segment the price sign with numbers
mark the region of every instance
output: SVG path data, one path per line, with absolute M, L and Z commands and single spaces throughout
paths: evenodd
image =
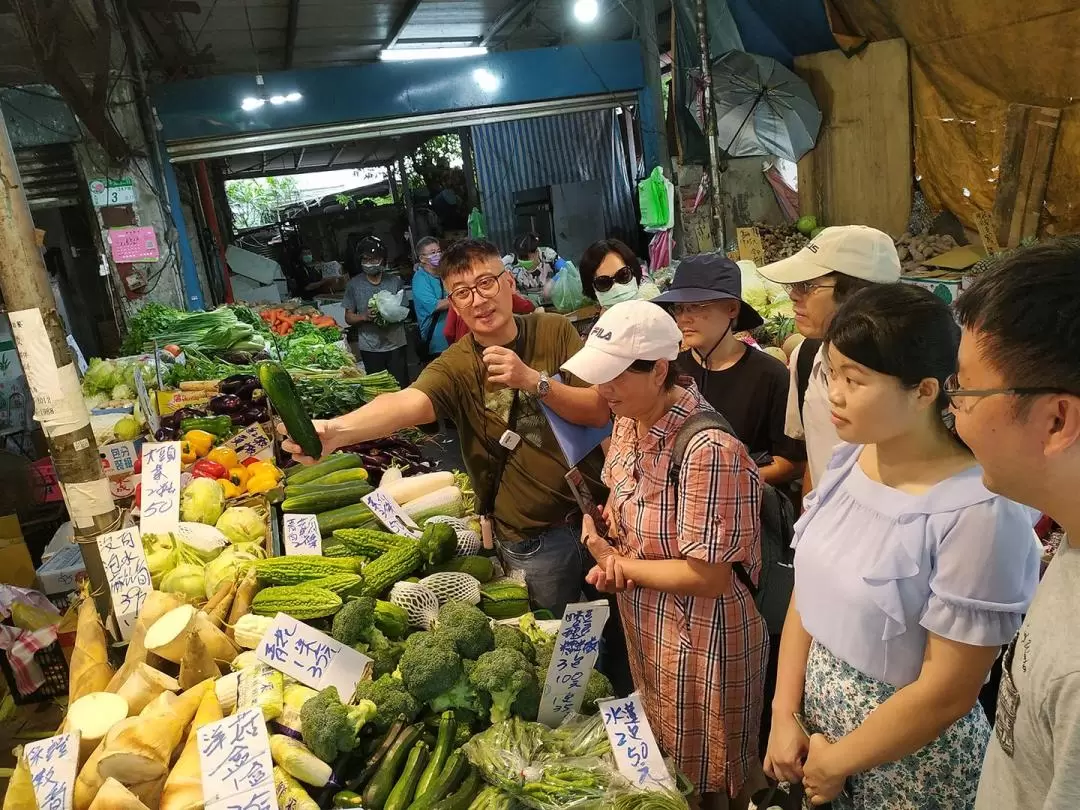
M 266 723 L 260 709 L 253 708 L 241 711 L 230 717 L 204 725 L 197 732 L 203 794 L 207 807 L 231 808 L 264 807 L 277 809 L 272 772 L 272 767 Z M 248 804 L 254 796 L 269 790 L 271 804 Z
M 249 458 L 254 457 L 264 460 L 273 460 L 273 442 L 261 425 L 256 423 L 247 427 L 226 442 L 224 446 L 231 447 L 236 453 L 241 462 Z
M 759 267 L 767 264 L 760 234 L 757 228 L 736 228 L 740 258 L 744 260 L 751 260 Z
M 76 732 L 54 736 L 25 745 L 24 752 L 39 810 L 71 810 L 73 789 L 77 771 L 80 743 L 80 735 Z
M 114 612 L 118 626 L 124 639 L 129 639 L 139 612 L 147 595 L 153 589 L 139 530 L 136 526 L 125 529 L 100 535 L 97 540 L 101 559 L 108 580 Z
M 180 442 L 144 443 L 142 450 L 141 497 L 140 522 L 143 533 L 167 533 L 175 530 L 179 522 L 181 461 L 180 456 Z
M 571 604 L 566 607 L 547 673 L 538 720 L 554 728 L 569 715 L 580 711 L 586 685 L 593 670 L 599 652 L 601 636 L 610 612 L 609 604 L 605 601 Z
M 628 697 L 597 702 L 611 744 L 619 772 L 634 785 L 644 789 L 675 789 L 675 783 L 667 768 L 641 703 L 639 694 L 635 692 Z
M 134 183 L 131 177 L 122 177 L 118 179 L 95 178 L 89 181 L 89 189 L 92 203 L 95 208 L 100 208 L 110 206 L 131 205 L 136 202 L 136 196 Z
M 377 489 L 361 497 L 361 501 L 368 506 L 377 519 L 392 533 L 412 537 L 419 536 L 418 526 L 401 508 L 395 500 Z
M 319 690 L 335 685 L 342 699 L 347 700 L 352 696 L 358 681 L 362 679 L 371 663 L 371 659 L 355 650 L 336 641 L 325 634 L 283 613 L 279 613 L 260 641 L 255 655 L 259 660 L 313 689 Z
M 288 513 L 283 516 L 284 536 L 285 555 L 321 555 L 321 536 L 316 515 Z

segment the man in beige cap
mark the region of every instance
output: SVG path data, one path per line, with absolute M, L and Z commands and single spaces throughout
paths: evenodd
M 900 262 L 892 238 L 883 232 L 867 226 L 840 226 L 826 228 L 794 256 L 759 268 L 760 275 L 784 288 L 793 302 L 797 329 L 806 339 L 790 357 L 791 381 L 788 398 L 786 432 L 789 437 L 805 440 L 808 459 L 807 472 L 804 481 L 804 494 L 820 481 L 839 439 L 831 420 L 831 407 L 828 397 L 828 372 L 827 359 L 821 343 L 836 312 L 843 301 L 859 290 L 872 284 L 896 283 L 900 276 Z

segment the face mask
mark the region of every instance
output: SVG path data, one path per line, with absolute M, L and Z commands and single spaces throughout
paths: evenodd
M 305 265 L 309 265 L 313 263 L 313 258 L 311 254 L 304 254 L 302 257 L 302 261 Z
M 615 283 L 611 289 L 605 292 L 596 291 L 597 302 L 603 307 L 607 308 L 619 303 L 632 300 L 638 295 L 638 284 L 636 280 L 631 280 L 631 282 L 624 284 Z
M 441 264 L 442 253 L 435 253 L 426 258 L 428 263 L 431 267 L 437 267 Z
M 369 276 L 376 276 L 381 274 L 383 269 L 381 265 L 363 265 L 362 268 L 364 273 Z
M 534 270 L 538 263 L 536 260 L 519 260 L 519 266 L 528 271 Z

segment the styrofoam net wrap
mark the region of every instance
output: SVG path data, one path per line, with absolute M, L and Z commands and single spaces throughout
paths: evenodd
M 402 608 L 407 612 L 410 626 L 428 630 L 434 623 L 437 617 L 439 608 L 439 599 L 431 589 L 418 583 L 398 582 L 392 588 L 390 594 L 390 602 Z
M 444 523 L 454 528 L 457 538 L 456 556 L 468 556 L 477 554 L 482 546 L 482 539 L 480 534 L 473 529 L 469 521 L 464 519 L 450 516 L 436 515 L 428 519 L 426 523 Z
M 475 605 L 480 603 L 481 599 L 480 582 L 469 574 L 462 572 L 438 572 L 430 575 L 420 580 L 420 585 L 425 586 L 435 593 L 440 604 L 453 600 L 468 602 Z

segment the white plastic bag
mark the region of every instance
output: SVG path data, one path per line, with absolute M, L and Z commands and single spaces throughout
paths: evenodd
M 383 290 L 376 293 L 369 302 L 369 311 L 377 325 L 383 325 L 399 323 L 405 320 L 409 313 L 409 309 L 403 303 L 404 290 L 394 293 Z

